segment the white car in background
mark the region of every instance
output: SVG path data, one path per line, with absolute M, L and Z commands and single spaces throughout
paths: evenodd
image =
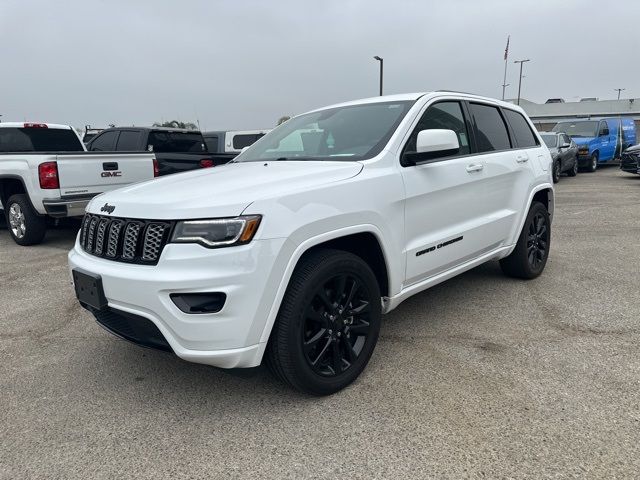
M 224 168 L 192 172 L 131 186 L 101 195 L 90 203 L 69 262 L 78 299 L 104 327 L 119 336 L 140 344 L 171 351 L 185 360 L 228 368 L 258 366 L 264 359 L 278 377 L 298 390 L 319 395 L 330 394 L 352 383 L 367 365 L 377 342 L 381 318 L 408 297 L 489 260 L 499 260 L 505 274 L 530 280 L 543 272 L 549 253 L 554 198 L 549 151 L 522 109 L 511 104 L 468 94 L 443 91 L 379 97 L 340 104 L 294 117 L 254 143 Z

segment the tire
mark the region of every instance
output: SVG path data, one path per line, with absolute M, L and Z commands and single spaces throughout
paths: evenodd
M 302 259 L 294 271 L 281 305 L 265 354 L 265 362 L 276 377 L 297 390 L 314 395 L 327 395 L 337 392 L 352 383 L 365 368 L 373 352 L 379 335 L 381 316 L 381 297 L 379 285 L 370 267 L 360 258 L 350 253 L 338 250 L 323 249 L 312 253 Z
M 552 169 L 552 173 L 553 183 L 558 183 L 560 179 L 561 171 L 561 161 L 558 159 L 554 161 Z
M 578 159 L 576 158 L 574 158 L 574 162 L 572 167 L 567 173 L 569 177 L 573 177 L 577 176 L 579 168 L 578 165 Z
M 34 210 L 25 194 L 16 194 L 9 198 L 5 207 L 5 212 L 7 227 L 11 236 L 16 243 L 23 246 L 35 245 L 41 243 L 46 232 L 46 218 L 40 215 Z
M 507 257 L 500 260 L 501 270 L 508 276 L 524 279 L 533 279 L 540 275 L 544 269 L 549 255 L 551 228 L 548 211 L 542 203 L 534 202 L 529 211 L 514 251 Z
M 594 152 L 591 156 L 587 168 L 587 172 L 592 173 L 593 173 L 597 170 L 598 164 L 598 159 L 599 157 L 598 152 Z

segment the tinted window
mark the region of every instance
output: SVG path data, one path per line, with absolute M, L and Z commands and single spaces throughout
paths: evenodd
M 571 142 L 571 140 L 567 135 L 563 134 L 562 136 L 562 140 L 563 144 L 570 144 Z
M 82 144 L 76 135 L 72 130 L 68 129 L 36 128 L 0 128 L 0 152 L 47 152 L 70 151 L 83 151 Z
M 214 153 L 218 152 L 218 136 L 206 136 L 208 137 L 204 137 L 204 138 L 207 148 L 208 151 Z
M 108 131 L 101 134 L 94 138 L 90 146 L 90 150 L 95 151 L 114 151 L 115 142 L 119 132 L 117 131 Z
M 133 131 L 129 131 L 125 130 L 120 132 L 117 142 L 116 150 L 121 151 L 136 151 L 140 149 L 140 142 L 141 132 Z
M 483 152 L 509 149 L 511 146 L 506 126 L 498 108 L 491 106 L 471 103 L 469 107 L 475 121 L 476 129 L 476 140 L 479 153 Z
M 416 152 L 416 140 L 419 132 L 423 130 L 434 129 L 446 129 L 453 130 L 457 135 L 460 148 L 456 155 L 462 155 L 470 153 L 467 126 L 465 122 L 463 113 L 459 102 L 439 102 L 429 107 L 420 119 L 417 125 L 405 146 L 403 154 L 411 154 Z M 430 158 L 439 158 L 432 155 Z M 444 153 L 443 156 L 448 156 Z
M 518 147 L 523 148 L 530 147 L 534 147 L 538 145 L 538 142 L 527 121 L 520 113 L 509 109 L 503 109 L 505 115 L 512 129 Z
M 251 145 L 265 134 L 238 134 L 233 136 L 233 149 L 241 149 Z
M 608 131 L 608 127 L 605 121 L 600 123 L 599 135 L 604 135 L 609 133 Z
M 153 151 L 162 153 L 199 152 L 207 151 L 201 132 L 154 131 L 151 131 L 149 135 L 148 145 L 153 147 Z
M 415 101 L 397 101 L 395 102 L 383 102 L 330 108 L 298 116 L 282 124 L 252 145 L 238 157 L 236 161 L 260 161 L 269 159 L 351 161 L 370 159 L 381 152 L 412 105 Z

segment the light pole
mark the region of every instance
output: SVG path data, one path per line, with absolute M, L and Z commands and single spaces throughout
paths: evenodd
M 620 99 L 621 91 L 627 90 L 624 88 L 617 88 L 613 90 L 618 92 L 617 98 L 618 100 Z
M 517 60 L 513 62 L 515 63 L 519 63 L 520 65 L 520 71 L 518 89 L 517 105 L 519 105 L 520 101 L 521 93 L 521 88 L 522 76 L 523 64 L 530 61 L 530 59 L 524 59 L 522 60 Z
M 380 62 L 379 84 L 379 95 L 382 96 L 383 94 L 383 58 L 382 58 L 378 56 L 374 56 L 373 58 L 378 61 Z

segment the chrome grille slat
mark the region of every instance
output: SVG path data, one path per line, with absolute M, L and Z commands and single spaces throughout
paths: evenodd
M 128 260 L 133 260 L 136 255 L 137 246 L 139 233 L 141 228 L 140 224 L 133 222 L 127 224 L 124 235 L 124 241 L 122 251 L 122 258 Z
M 117 255 L 117 250 L 119 242 L 120 234 L 122 228 L 123 222 L 119 220 L 114 220 L 111 224 L 109 231 L 108 243 L 107 247 L 106 256 L 114 259 Z
M 86 214 L 81 225 L 79 244 L 88 253 L 105 259 L 130 263 L 148 264 L 156 264 L 159 259 L 164 248 L 168 241 L 173 222 L 167 221 L 142 220 L 118 218 L 102 215 Z
M 103 218 L 99 221 L 96 233 L 96 239 L 94 251 L 95 255 L 102 255 L 105 237 L 105 235 L 109 221 L 107 218 Z
M 142 259 L 146 261 L 157 261 L 164 237 L 164 233 L 167 227 L 165 224 L 150 223 L 146 230 L 143 245 Z

